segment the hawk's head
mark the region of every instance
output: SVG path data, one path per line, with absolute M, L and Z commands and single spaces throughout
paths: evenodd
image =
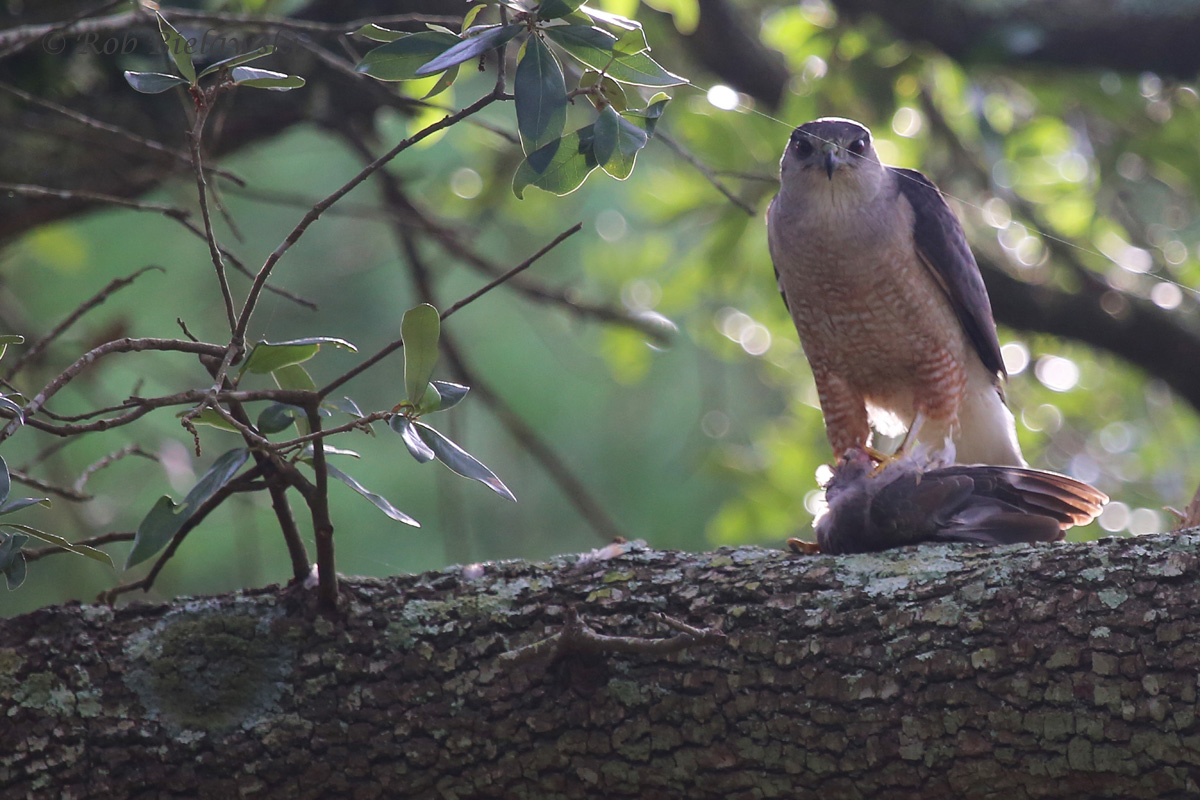
M 844 190 L 863 192 L 870 198 L 878 191 L 884 172 L 873 147 L 871 133 L 865 126 L 851 120 L 834 117 L 826 117 L 802 125 L 794 130 L 781 161 L 781 182 L 816 191 L 820 183 L 839 193 Z

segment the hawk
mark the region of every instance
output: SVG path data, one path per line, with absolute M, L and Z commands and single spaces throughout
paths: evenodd
M 960 223 L 936 186 L 920 172 L 880 164 L 868 128 L 849 119 L 823 118 L 795 128 L 781 160 L 780 188 L 767 213 L 769 247 L 779 288 L 796 327 L 815 380 L 828 437 L 836 459 L 851 448 L 867 446 L 872 427 L 888 437 L 907 432 L 900 452 L 919 441 L 939 450 L 952 443 L 959 462 L 1025 466 L 1016 438 L 1014 418 L 1004 403 L 1001 382 L 1006 376 L 987 292 Z
M 1055 473 L 1025 468 L 985 465 L 956 465 L 944 467 L 928 460 L 922 447 L 876 471 L 875 460 L 862 449 L 852 448 L 845 453 L 824 488 L 828 509 L 814 523 L 820 552 L 835 554 L 871 552 L 924 542 L 967 542 L 979 544 L 1004 544 L 1060 541 L 1069 527 L 1088 523 L 1098 515 L 1109 497 L 1085 483 Z

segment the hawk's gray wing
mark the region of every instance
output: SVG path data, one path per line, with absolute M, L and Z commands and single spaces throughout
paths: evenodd
M 898 192 L 907 199 L 914 213 L 914 241 L 918 254 L 946 294 L 959 321 L 985 366 L 992 373 L 1006 374 L 1003 363 L 989 300 L 978 266 L 969 247 L 961 225 L 936 186 L 923 174 L 915 170 L 888 167 L 896 181 Z

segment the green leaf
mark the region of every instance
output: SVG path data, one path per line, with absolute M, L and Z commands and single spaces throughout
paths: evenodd
M 212 408 L 207 406 L 199 415 L 191 418 L 192 423 L 196 425 L 204 425 L 231 432 L 238 433 L 237 427 L 227 420 Z M 188 409 L 177 413 L 176 418 L 182 418 L 188 414 Z
M 178 85 L 187 84 L 186 80 L 177 76 L 161 73 L 150 73 L 125 71 L 123 75 L 132 88 L 139 92 L 149 94 L 157 94 L 168 90 Z
M 440 318 L 437 309 L 428 304 L 421 304 L 405 312 L 401 325 L 401 334 L 404 346 L 405 380 L 406 397 L 415 406 L 419 406 L 428 385 L 434 367 L 438 358 L 438 342 L 440 334 Z
M 612 106 L 619 112 L 626 110 L 628 106 L 628 100 L 624 90 L 618 83 L 608 76 L 589 69 L 584 72 L 579 81 L 580 88 L 588 88 L 599 85 L 600 98 L 588 94 L 589 101 L 598 109 L 603 108 L 606 103 Z
M 598 165 L 592 149 L 593 126 L 589 125 L 552 142 L 530 154 L 518 168 L 513 181 L 513 191 L 518 198 L 522 198 L 525 187 L 532 185 L 560 196 L 568 194 L 577 189 Z
M 268 374 L 285 366 L 302 363 L 316 355 L 322 344 L 328 344 L 357 353 L 357 348 L 346 340 L 329 337 L 310 337 L 301 339 L 273 343 L 262 341 L 257 342 L 242 367 L 242 373 L 247 371 L 258 374 Z
M 459 74 L 460 65 L 456 65 L 443 72 L 432 88 L 424 95 L 422 99 L 429 99 L 440 94 L 451 86 L 457 78 Z
M 188 83 L 195 84 L 197 77 L 190 53 L 188 51 L 188 42 L 178 32 L 161 14 L 156 11 L 160 33 L 168 53 Z
M 371 502 L 391 518 L 413 527 L 421 527 L 419 521 L 397 509 L 385 498 L 368 490 L 352 477 L 330 465 L 326 463 L 326 468 L 330 476 L 340 480 Z
M 650 49 L 644 32 L 640 27 L 631 30 L 627 30 L 621 34 L 613 45 L 614 52 L 631 55 L 645 52 Z
M 649 137 L 647 132 L 623 118 L 610 106 L 603 109 L 600 113 L 594 129 L 594 151 L 597 162 L 610 176 L 623 180 L 628 178 L 634 167 L 637 153 L 647 144 Z
M 566 25 L 546 28 L 545 33 L 571 55 L 584 64 L 604 72 L 619 82 L 647 86 L 667 86 L 687 83 L 685 79 L 668 72 L 644 53 L 627 53 L 614 50 L 618 38 L 600 29 L 586 26 Z
M 245 87 L 267 89 L 273 91 L 287 91 L 304 86 L 306 82 L 304 78 L 283 73 L 249 67 L 235 67 L 231 72 L 231 76 L 236 85 Z
M 607 12 L 586 5 L 582 5 L 579 9 L 592 19 L 605 23 L 624 30 L 632 30 L 642 28 L 641 23 L 625 17 Z
M 47 508 L 52 507 L 52 504 L 48 498 L 33 498 L 27 497 L 8 500 L 0 506 L 0 515 L 6 515 L 33 505 L 40 505 Z
M 345 396 L 339 400 L 327 401 L 327 405 L 337 410 L 355 417 L 362 418 L 365 414 L 361 410 L 357 403 L 347 396 Z
M 670 96 L 660 92 L 654 95 L 645 109 L 630 111 L 623 115 L 630 123 L 643 129 L 649 137 L 653 135 L 657 124 L 663 113 L 667 103 L 671 100 Z
M 502 46 L 526 28 L 521 23 L 488 28 L 484 33 L 461 41 L 415 71 L 416 76 L 420 77 L 434 74 L 455 65 L 469 60 L 483 53 Z
M 410 35 L 408 32 L 390 30 L 375 24 L 368 24 L 355 31 L 353 35 L 361 36 L 374 41 L 389 43 Z
M 435 380 L 431 382 L 438 392 L 441 398 L 441 402 L 436 410 L 439 411 L 444 411 L 458 404 L 466 395 L 469 391 L 470 387 L 455 383 Z
M 420 414 L 430 413 L 439 410 L 441 406 L 442 400 L 441 396 L 434 383 L 430 381 L 426 389 L 421 402 L 417 409 Z
M 295 420 L 307 417 L 304 410 L 289 404 L 275 402 L 268 406 L 259 414 L 256 424 L 257 429 L 264 434 L 277 433 L 286 429 L 292 425 Z
M 368 52 L 355 69 L 361 72 L 383 81 L 398 81 L 414 79 L 418 68 L 462 41 L 458 37 L 436 32 L 422 32 L 407 35 L 381 47 L 376 48 Z
M 36 529 L 25 525 L 14 523 L 4 523 L 5 527 L 18 529 L 32 537 L 65 550 L 84 556 L 108 565 L 111 569 L 116 567 L 108 553 L 86 545 L 76 544 L 63 537 Z
M 582 4 L 582 0 L 544 0 L 537 6 L 537 18 L 543 20 L 558 19 L 574 13 Z
M 298 364 L 292 364 L 272 370 L 271 375 L 279 388 L 296 391 L 315 391 L 317 387 L 311 377 L 303 367 Z
M 199 78 L 216 72 L 221 69 L 231 69 L 274 53 L 276 49 L 273 45 L 267 45 L 252 51 L 213 63 L 198 73 Z
M 568 100 L 562 69 L 555 57 L 537 35 L 529 37 L 517 67 L 514 80 L 514 93 L 518 126 L 523 150 L 527 154 L 562 136 L 566 122 Z
M 136 533 L 133 547 L 129 554 L 125 567 L 127 569 L 149 558 L 165 546 L 199 507 L 224 486 L 245 463 L 250 454 L 248 449 L 238 448 L 229 451 L 219 457 L 188 494 L 182 504 L 177 504 L 168 496 L 161 497 L 143 520 Z
M 470 28 L 474 21 L 482 10 L 486 8 L 486 4 L 478 4 L 469 9 L 464 16 L 460 30 L 461 31 L 465 31 Z
M 14 334 L 9 334 L 7 335 L 0 335 L 0 357 L 1 359 L 6 352 L 8 345 L 13 344 L 22 344 L 25 340 L 23 336 Z
M 6 502 L 11 489 L 11 477 L 5 460 L 0 456 L 0 504 Z
M 12 412 L 20 424 L 24 424 L 25 421 L 23 413 L 23 407 L 11 400 L 8 396 L 0 395 L 0 407 L 4 408 Z
M 24 582 L 27 572 L 27 567 L 22 548 L 28 539 L 24 534 L 15 533 L 6 536 L 0 535 L 0 573 L 4 574 L 8 590 L 15 590 Z
M 421 422 L 413 422 L 423 441 L 431 448 L 438 460 L 459 475 L 481 482 L 503 497 L 516 502 L 515 496 L 493 472 L 455 443 L 433 428 Z
M 435 458 L 435 453 L 422 439 L 414 427 L 413 422 L 403 415 L 398 414 L 390 419 L 389 425 L 394 431 L 400 434 L 409 452 L 418 463 L 427 463 Z

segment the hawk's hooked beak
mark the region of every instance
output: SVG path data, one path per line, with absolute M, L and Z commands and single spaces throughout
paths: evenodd
M 827 142 L 822 147 L 824 154 L 824 159 L 825 170 L 829 179 L 832 180 L 835 169 L 840 164 L 840 160 L 837 156 L 837 145 L 831 142 Z

